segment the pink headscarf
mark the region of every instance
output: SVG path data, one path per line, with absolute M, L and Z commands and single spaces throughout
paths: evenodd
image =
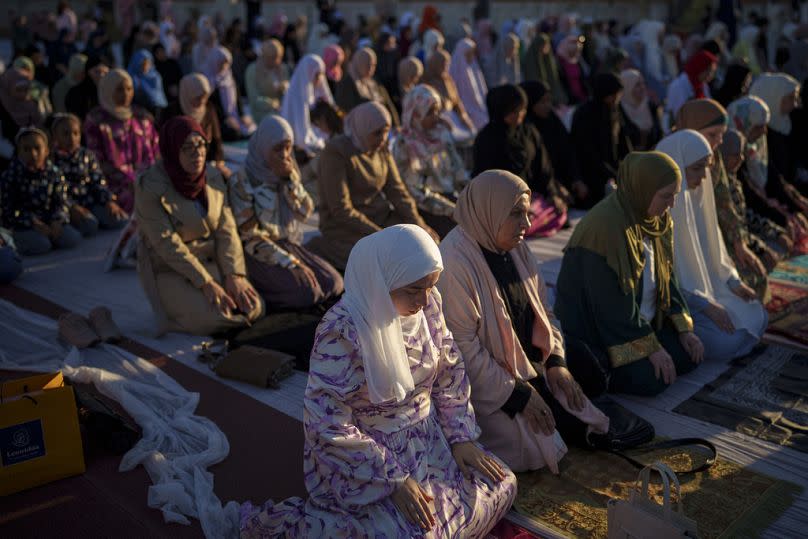
M 342 79 L 343 73 L 342 65 L 345 59 L 345 54 L 343 49 L 339 45 L 333 44 L 326 47 L 323 51 L 323 60 L 326 68 L 325 72 L 328 79 L 334 82 L 338 82 Z
M 345 130 L 347 135 L 350 136 L 352 143 L 362 152 L 368 152 L 367 138 L 374 132 L 386 125 L 389 127 L 393 124 L 389 113 L 383 105 L 373 101 L 369 101 L 354 108 L 348 115 L 345 120 Z

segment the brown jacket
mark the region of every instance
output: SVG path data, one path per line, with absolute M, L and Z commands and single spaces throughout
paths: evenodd
M 139 231 L 138 272 L 162 330 L 181 329 L 194 333 L 207 333 L 223 325 L 228 327 L 227 317 L 205 308 L 200 312 L 195 307 L 203 308 L 207 303 L 202 296 L 201 288 L 208 280 L 215 280 L 221 284 L 225 277 L 232 274 L 246 276 L 244 257 L 234 218 L 228 203 L 228 195 L 224 180 L 218 170 L 208 166 L 206 191 L 208 206 L 207 213 L 203 218 L 194 202 L 180 195 L 173 186 L 160 161 L 138 176 L 135 185 L 135 215 Z M 232 321 L 238 325 L 244 322 L 242 315 L 231 315 Z M 261 313 L 249 313 L 251 319 Z M 174 325 L 179 317 L 183 322 Z M 188 311 L 197 310 L 196 315 Z
M 320 201 L 319 211 L 320 217 L 319 226 L 322 236 L 313 240 L 308 245 L 339 268 L 344 268 L 351 249 L 358 240 L 391 225 L 405 223 L 426 226 L 417 209 L 416 204 L 401 179 L 392 156 L 386 149 L 372 154 L 361 153 L 346 135 L 340 135 L 333 138 L 319 156 L 319 169 L 318 186 Z

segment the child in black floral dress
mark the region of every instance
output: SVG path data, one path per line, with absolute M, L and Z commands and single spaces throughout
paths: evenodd
M 81 122 L 76 115 L 63 113 L 52 116 L 51 129 L 53 141 L 53 160 L 65 176 L 70 202 L 70 222 L 85 236 L 93 235 L 100 227 L 104 229 L 118 229 L 126 223 L 128 216 L 118 205 L 113 194 L 108 189 L 106 179 L 94 154 L 89 150 L 81 145 Z
M 9 229 L 20 253 L 24 255 L 42 254 L 54 248 L 73 248 L 80 242 L 81 234 L 69 224 L 67 184 L 62 173 L 49 159 L 48 135 L 40 129 L 28 127 L 21 130 L 16 137 L 16 156 L 0 177 L 0 188 L 3 225 Z

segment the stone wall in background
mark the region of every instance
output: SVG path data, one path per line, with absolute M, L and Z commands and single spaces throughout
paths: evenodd
M 539 19 L 549 15 L 574 12 L 593 19 L 616 19 L 622 22 L 631 22 L 644 18 L 666 20 L 672 0 L 661 0 L 547 1 L 491 0 L 491 17 L 497 29 L 507 19 L 525 17 Z M 359 14 L 372 15 L 377 14 L 377 5 L 392 10 L 400 15 L 409 10 L 419 16 L 427 2 L 436 5 L 442 13 L 444 24 L 451 24 L 465 17 L 470 18 L 475 1 L 469 0 L 454 0 L 431 2 L 401 0 L 363 1 L 337 0 L 338 7 L 348 21 L 353 23 Z M 245 3 L 241 0 L 179 0 L 171 2 L 173 12 L 181 25 L 194 12 L 213 14 L 219 11 L 227 21 L 235 17 L 245 18 Z M 3 0 L 0 4 L 0 33 L 8 37 L 11 18 L 6 15 L 11 10 L 30 14 L 45 9 L 55 10 L 57 0 Z M 292 19 L 299 14 L 306 14 L 311 22 L 318 16 L 315 0 L 282 0 L 263 3 L 263 15 L 269 17 L 278 12 L 283 12 Z M 744 2 L 744 10 L 766 11 L 775 20 L 789 8 L 790 2 L 784 0 L 772 2 L 748 1 Z M 80 15 L 97 2 L 84 0 L 71 0 L 72 8 Z M 138 5 L 147 3 L 140 1 Z

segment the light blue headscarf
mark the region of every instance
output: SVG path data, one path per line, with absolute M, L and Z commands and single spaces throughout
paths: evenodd
M 146 102 L 147 106 L 158 108 L 165 108 L 168 104 L 166 96 L 163 87 L 162 77 L 156 69 L 154 59 L 151 53 L 145 49 L 139 49 L 133 55 L 129 62 L 127 70 L 132 78 L 136 96 L 138 96 Z M 144 60 L 149 60 L 150 64 L 149 70 L 144 74 L 142 70 L 142 64 Z

